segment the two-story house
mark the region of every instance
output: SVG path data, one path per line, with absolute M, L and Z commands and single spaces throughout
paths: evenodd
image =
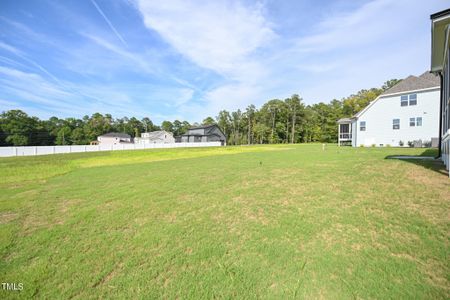
M 218 125 L 214 124 L 212 125 L 202 126 L 190 128 L 189 130 L 178 139 L 181 142 L 214 142 L 221 141 L 222 146 L 226 145 L 226 137 Z
M 162 130 L 161 131 L 145 132 L 141 134 L 141 137 L 133 139 L 136 144 L 170 144 L 175 143 L 175 139 L 172 134 L 173 133 Z
M 433 141 L 433 146 L 437 146 L 439 131 L 439 114 L 440 84 L 439 77 L 427 72 L 419 76 L 409 76 L 384 92 L 366 107 L 351 118 L 342 119 L 338 121 L 338 139 L 339 145 L 349 144 L 355 147 L 360 146 L 407 146 L 412 143 L 430 145 Z

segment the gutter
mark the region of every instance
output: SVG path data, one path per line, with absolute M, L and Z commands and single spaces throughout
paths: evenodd
M 443 99 L 444 95 L 443 94 L 443 77 L 442 72 L 439 72 L 440 82 L 440 101 L 439 120 L 439 126 L 438 145 L 438 154 L 436 158 L 437 159 L 441 157 L 442 155 L 441 151 L 442 141 L 442 123 Z

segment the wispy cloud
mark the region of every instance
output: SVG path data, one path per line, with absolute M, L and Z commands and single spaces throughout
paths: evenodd
M 114 33 L 126 48 L 128 45 L 124 39 L 121 35 L 116 29 L 113 25 L 112 23 L 102 10 L 98 5 L 95 0 L 91 0 L 92 4 L 94 5 L 96 9 L 99 13 L 104 19 L 108 25 Z
M 193 103 L 185 103 L 182 109 L 198 118 L 200 114 L 216 114 L 218 110 L 226 108 L 230 109 L 254 100 L 263 96 L 253 87 L 267 75 L 263 60 L 264 54 L 258 52 L 277 39 L 277 34 L 272 30 L 271 25 L 264 17 L 263 6 L 259 4 L 246 6 L 239 2 L 217 1 L 202 3 L 191 1 L 175 1 L 162 2 L 156 1 L 138 1 L 137 6 L 147 27 L 151 30 L 156 32 L 177 51 L 185 57 L 200 67 L 211 70 L 222 77 L 224 81 L 219 85 L 207 90 L 202 96 L 205 105 L 200 105 Z
M 98 111 L 119 115 L 152 116 L 157 123 L 167 118 L 181 118 L 191 121 L 200 121 L 208 115 L 215 116 L 221 110 L 244 109 L 250 103 L 259 105 L 271 98 L 283 98 L 297 92 L 309 103 L 343 97 L 360 89 L 380 85 L 387 79 L 421 73 L 428 67 L 429 53 L 429 13 L 445 8 L 443 1 L 367 0 L 354 2 L 340 1 L 321 2 L 321 8 L 315 1 L 283 2 L 283 10 L 274 1 L 236 0 L 197 1 L 193 0 L 128 0 L 109 2 L 92 1 L 46 2 L 47 9 L 30 11 L 34 18 L 1 12 L 0 21 L 0 97 L 3 108 L 15 103 L 24 104 L 29 110 L 78 115 Z M 287 21 L 281 11 L 293 10 Z M 311 9 L 322 12 L 311 17 Z
M 180 53 L 200 66 L 217 72 L 223 75 L 233 77 L 237 73 L 236 69 L 243 70 L 242 65 L 247 65 L 250 55 L 277 37 L 263 16 L 260 5 L 246 7 L 239 2 L 215 1 L 204 3 L 176 0 L 163 2 L 157 1 L 138 1 L 138 6 L 147 27 L 157 32 Z

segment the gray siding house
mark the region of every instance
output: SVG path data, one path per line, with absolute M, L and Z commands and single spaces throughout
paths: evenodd
M 190 128 L 186 133 L 177 138 L 178 142 L 192 143 L 197 142 L 214 142 L 221 141 L 222 146 L 226 145 L 226 136 L 219 127 L 219 126 L 214 124 L 214 125 L 201 126 L 197 127 Z

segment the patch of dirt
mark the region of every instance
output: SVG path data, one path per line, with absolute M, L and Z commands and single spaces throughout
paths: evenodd
M 433 259 L 429 259 L 422 265 L 423 267 L 421 268 L 427 276 L 427 279 L 430 283 L 432 285 L 442 289 L 446 291 L 448 296 L 450 293 L 450 283 L 448 279 L 448 274 L 447 274 L 445 265 L 442 265 L 443 263 Z
M 9 212 L 4 212 L 0 213 L 0 224 L 5 224 L 10 222 L 16 219 L 17 219 L 18 215 L 17 213 Z
M 62 214 L 66 214 L 71 208 L 81 203 L 83 201 L 79 199 L 70 199 L 72 200 L 67 200 L 61 201 L 59 205 L 59 209 Z

